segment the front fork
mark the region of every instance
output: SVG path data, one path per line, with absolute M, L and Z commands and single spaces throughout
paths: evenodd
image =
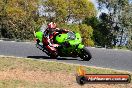
M 78 56 L 79 56 L 83 53 L 81 51 L 85 46 L 83 44 L 79 44 L 77 48 L 78 48 L 77 53 L 78 51 Z

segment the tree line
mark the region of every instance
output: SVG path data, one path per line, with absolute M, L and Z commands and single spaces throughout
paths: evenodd
M 104 47 L 108 47 L 112 48 L 118 46 L 118 47 L 122 47 L 124 46 L 130 49 L 132 49 L 132 16 L 131 18 L 132 10 L 132 3 L 129 2 L 129 0 L 97 0 L 98 2 L 98 10 L 103 10 L 101 9 L 106 8 L 108 9 L 108 13 L 102 13 L 98 18 L 97 15 L 97 11 L 95 8 L 94 4 L 88 0 L 1 0 L 0 3 L 0 37 L 3 38 L 1 37 L 12 39 L 19 39 L 23 40 L 27 39 L 31 40 L 34 38 L 33 31 L 38 31 L 43 24 L 51 21 L 55 21 L 57 24 L 59 28 L 65 28 L 73 31 L 78 32 L 82 35 L 83 41 L 84 44 L 88 46 L 95 46 L 95 45 Z M 40 9 L 43 7 L 42 11 Z

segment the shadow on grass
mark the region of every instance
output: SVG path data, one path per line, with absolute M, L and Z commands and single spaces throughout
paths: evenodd
M 53 59 L 55 58 L 51 58 L 47 56 L 27 56 L 27 58 L 40 59 Z M 71 59 L 71 57 L 64 58 L 62 57 L 58 57 L 57 60 L 77 60 L 80 61 L 77 59 L 73 58 Z

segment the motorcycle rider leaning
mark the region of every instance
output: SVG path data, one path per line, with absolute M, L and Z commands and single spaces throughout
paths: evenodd
M 53 46 L 51 45 L 55 43 L 53 41 L 54 33 L 53 35 L 54 32 L 65 33 L 69 32 L 69 30 L 57 28 L 57 26 L 55 22 L 50 22 L 48 25 L 48 26 L 44 32 L 44 33 L 43 37 L 47 37 L 49 41 L 48 41 L 50 46 Z

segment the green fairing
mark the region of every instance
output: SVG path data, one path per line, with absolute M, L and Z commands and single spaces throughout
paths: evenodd
M 84 45 L 80 44 L 79 44 L 78 48 L 80 49 L 84 48 Z
M 56 41 L 60 44 L 64 42 L 65 42 L 65 41 L 68 36 L 67 34 L 58 34 L 60 35 L 56 36 Z
M 75 40 L 71 40 L 69 41 L 70 45 L 75 45 L 81 43 L 82 39 L 81 41 L 81 37 L 79 33 L 74 34 L 76 35 L 76 39 Z
M 42 42 L 43 32 L 40 31 L 35 33 L 36 37 L 37 38 L 41 41 L 39 42 Z
M 76 35 L 76 40 L 77 38 L 80 42 L 81 44 L 82 38 L 81 40 L 81 35 L 78 33 L 74 34 Z
M 68 35 L 66 34 L 60 34 L 56 36 L 56 41 L 60 44 L 65 43 L 63 42 L 68 41 L 69 42 L 71 46 L 78 45 L 79 44 L 78 48 L 81 49 L 85 46 L 79 43 L 81 43 L 82 42 L 81 35 L 78 33 L 75 34 L 76 38 L 74 40 L 68 39 Z

